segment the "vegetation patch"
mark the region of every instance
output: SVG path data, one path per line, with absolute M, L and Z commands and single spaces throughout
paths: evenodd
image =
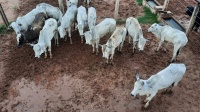
M 0 27 L 0 34 L 4 34 L 7 30 L 7 28 L 5 24 L 1 24 Z
M 116 23 L 120 25 L 125 24 L 126 20 L 118 19 L 117 19 Z
M 141 6 L 142 5 L 142 1 L 144 0 L 137 0 L 137 5 Z
M 157 16 L 157 14 L 153 14 L 148 7 L 144 7 L 144 14 L 145 12 L 144 16 L 142 16 L 138 17 L 138 19 L 139 23 L 145 24 L 149 24 L 158 23 Z

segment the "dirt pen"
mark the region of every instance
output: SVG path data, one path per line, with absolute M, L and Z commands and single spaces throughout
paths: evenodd
M 152 75 L 157 73 L 168 65 L 168 61 L 172 58 L 173 46 L 169 45 L 166 53 L 161 47 L 160 51 L 155 52 L 158 42 L 152 33 L 147 33 L 150 24 L 140 26 L 142 26 L 144 37 L 149 39 L 149 41 L 145 47 L 144 52 L 139 52 L 137 49 L 133 56 L 132 53 L 132 44 L 128 45 L 128 39 L 126 40 L 122 50 L 122 54 L 116 53 L 114 57 L 114 66 L 106 65 L 101 53 L 97 56 L 92 53 L 92 47 L 88 45 L 82 44 L 78 32 L 73 32 L 72 35 L 73 44 L 71 45 L 69 41 L 65 42 L 60 38 L 60 47 L 52 46 L 52 50 L 53 58 L 44 59 L 44 55 L 39 59 L 34 58 L 33 48 L 27 45 L 17 49 L 16 40 L 16 34 L 13 32 L 6 35 L 1 35 L 0 40 L 0 110 L 6 112 L 39 112 L 43 111 L 54 112 L 132 112 L 146 111 L 151 112 L 200 112 L 200 95 L 199 97 L 200 89 L 200 68 L 200 59 L 199 55 L 200 43 L 199 45 L 200 38 L 198 32 L 190 32 L 188 36 L 189 41 L 178 57 L 177 63 L 184 63 L 187 68 L 186 73 L 181 82 L 174 88 L 172 94 L 162 94 L 161 91 L 154 97 L 147 109 L 140 108 L 144 105 L 142 102 L 145 97 L 133 98 L 130 94 L 133 88 L 135 80 L 135 74 L 137 70 L 143 79 L 147 79 Z M 125 19 L 131 16 L 136 17 L 143 15 L 143 10 L 142 6 L 138 6 L 135 0 L 120 0 L 119 13 L 119 18 Z M 114 0 L 92 0 L 91 5 L 95 7 L 97 11 L 97 21 L 99 22 L 107 17 L 113 17 L 114 7 Z M 177 7 L 176 2 L 170 2 L 168 9 L 174 13 L 176 19 L 180 21 L 182 25 L 187 25 L 187 21 L 189 21 L 189 17 L 185 16 L 183 12 L 183 8 Z M 38 0 L 21 0 L 19 8 L 17 10 L 17 14 L 21 15 L 25 14 L 34 8 L 39 2 Z M 58 4 L 56 0 L 39 0 L 48 3 L 58 7 Z M 192 5 L 196 2 L 189 0 L 182 1 L 182 3 L 186 5 Z M 100 42 L 102 44 L 106 42 L 110 35 L 106 35 Z M 158 0 L 161 5 L 163 0 Z M 55 45 L 53 40 L 51 45 Z M 81 1 L 79 5 L 83 4 Z

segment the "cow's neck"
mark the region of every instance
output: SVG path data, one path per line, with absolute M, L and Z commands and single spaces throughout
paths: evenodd
M 163 26 L 159 26 L 158 24 L 157 29 L 157 31 L 153 32 L 152 32 L 156 37 L 160 39 L 161 38 L 161 34 L 163 29 Z

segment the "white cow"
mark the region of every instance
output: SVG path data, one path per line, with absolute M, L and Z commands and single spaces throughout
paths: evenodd
M 65 37 L 65 42 L 67 38 L 64 36 L 66 35 L 66 31 L 68 31 L 68 35 L 70 38 L 70 44 L 72 44 L 71 33 L 71 28 L 72 24 L 75 24 L 75 22 L 77 11 L 77 6 L 75 5 L 70 5 L 72 6 L 68 7 L 68 9 L 64 16 L 62 17 L 61 24 L 58 28 L 59 34 L 60 34 L 60 38 L 64 38 Z
M 123 45 L 127 32 L 125 27 L 116 27 L 115 31 L 114 32 L 109 39 L 106 44 L 102 45 L 100 45 L 102 48 L 103 57 L 107 59 L 106 63 L 108 64 L 109 57 L 110 55 L 111 64 L 113 64 L 113 57 L 115 52 L 115 48 L 118 47 L 118 51 L 119 51 L 121 52 Z
M 87 6 L 89 6 L 89 5 L 91 1 L 92 0 L 84 0 L 85 5 L 87 2 Z
M 96 9 L 94 7 L 90 7 L 88 10 L 88 24 L 90 31 L 92 27 L 95 26 L 96 22 L 96 17 L 97 19 L 96 13 Z
M 144 47 L 146 43 L 146 41 L 149 41 L 143 37 L 143 34 L 142 29 L 137 19 L 132 17 L 129 17 L 126 21 L 126 27 L 129 37 L 129 44 L 130 42 L 131 37 L 133 41 L 133 54 L 134 52 L 135 46 L 137 43 L 139 50 L 139 51 L 144 50 Z
M 73 4 L 75 4 L 77 7 L 78 3 L 78 0 L 66 0 L 66 2 L 67 8 Z
M 45 58 L 47 58 L 47 54 L 46 49 L 48 46 L 48 50 L 50 53 L 50 58 L 52 58 L 51 47 L 51 42 L 52 38 L 57 34 L 55 34 L 57 31 L 56 32 L 57 28 L 57 21 L 55 19 L 51 18 L 49 20 L 48 18 L 45 22 L 45 24 L 43 28 L 40 32 L 39 39 L 38 43 L 34 45 L 32 45 L 33 47 L 33 49 L 35 53 L 35 57 L 40 58 L 40 55 L 45 52 Z M 59 37 L 54 37 L 57 38 Z
M 46 15 L 47 14 L 49 18 L 53 18 L 57 20 L 59 24 L 60 20 L 61 21 L 63 14 L 59 8 L 57 7 L 55 7 L 49 4 L 45 3 L 41 3 L 37 5 L 36 8 L 40 8 L 46 11 Z
M 96 46 L 96 56 L 98 53 L 98 46 L 100 39 L 101 38 L 105 36 L 106 34 L 110 33 L 111 36 L 114 31 L 115 31 L 116 27 L 116 21 L 112 18 L 107 18 L 105 19 L 97 25 L 96 26 L 91 28 L 91 31 L 86 32 L 84 33 L 86 42 L 86 44 L 92 45 L 93 49 L 93 54 L 95 51 L 95 44 Z
M 168 42 L 173 43 L 174 47 L 173 56 L 171 60 L 171 62 L 173 62 L 178 54 L 179 54 L 182 48 L 187 44 L 188 40 L 188 39 L 185 33 L 181 31 L 171 27 L 167 25 L 163 26 L 158 25 L 160 24 L 155 23 L 153 24 L 152 24 L 150 28 L 149 27 L 148 32 L 152 32 L 160 41 L 158 46 L 157 51 L 159 50 L 163 42 L 166 41 L 168 44 Z
M 181 81 L 182 78 L 186 71 L 186 66 L 183 64 L 177 64 L 173 63 L 161 71 L 156 74 L 151 76 L 150 78 L 146 80 L 140 79 L 138 73 L 136 76 L 136 82 L 135 82 L 133 91 L 131 93 L 132 96 L 136 96 L 137 94 L 142 95 L 147 95 L 147 97 L 145 101 L 146 103 L 144 107 L 147 108 L 151 99 L 155 96 L 158 91 L 158 90 L 166 88 L 170 86 L 173 87 L 177 85 L 179 81 Z
M 20 16 L 16 19 L 16 23 L 19 25 L 20 31 L 27 31 L 29 25 L 31 25 L 35 18 L 35 17 L 37 14 L 42 12 L 46 14 L 45 10 L 44 10 L 40 8 L 36 8 L 32 10 L 25 15 L 21 17 Z
M 78 25 L 75 27 L 78 28 L 79 34 L 81 37 L 81 43 L 83 43 L 83 37 L 84 33 L 83 35 L 84 30 L 87 26 L 87 15 L 86 8 L 82 6 L 78 7 L 77 15 L 77 19 Z

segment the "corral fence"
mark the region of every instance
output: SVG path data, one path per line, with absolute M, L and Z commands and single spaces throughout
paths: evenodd
M 0 2 L 0 11 L 1 17 L 4 23 L 5 24 L 0 24 L 0 34 L 2 35 L 3 34 L 7 34 L 8 30 L 7 29 L 9 25 L 9 23 L 4 11 Z
M 187 36 L 192 30 L 192 26 L 195 24 L 198 24 L 200 26 L 200 23 L 199 21 L 196 21 L 197 19 L 200 20 L 200 17 L 196 15 L 199 13 L 200 13 L 199 8 L 200 10 L 199 5 L 200 7 L 200 0 L 194 0 L 196 1 L 196 5 L 194 6 L 193 4 L 194 9 L 193 13 L 191 10 L 187 10 L 192 13 L 192 16 L 191 17 L 188 25 L 185 32 L 186 32 Z M 168 5 L 166 5 L 168 6 L 164 8 L 168 8 L 173 10 L 173 12 L 171 12 L 175 15 L 178 15 L 178 13 L 185 13 L 185 12 L 187 8 L 187 6 L 191 6 L 193 5 L 180 1 L 182 0 L 172 0 L 170 1 L 172 2 L 177 5 L 175 7 L 171 7 Z M 200 27 L 199 28 L 196 30 L 200 31 Z M 170 0 L 166 0 L 164 1 L 168 1 L 169 4 L 169 2 Z M 200 33 L 199 32 L 195 32 L 198 33 L 200 36 Z
M 189 11 L 193 14 L 192 15 L 189 20 L 188 27 L 187 25 L 185 33 L 188 35 L 191 33 L 192 34 L 194 34 L 198 36 L 199 37 L 200 37 L 200 27 L 197 30 L 197 31 L 192 30 L 192 26 L 195 24 L 198 24 L 200 26 L 200 22 L 195 20 L 199 19 L 200 21 L 200 17 L 196 15 L 199 13 L 200 13 L 200 0 L 194 0 L 197 2 L 193 4 L 189 4 L 192 2 L 186 3 L 188 2 L 184 2 L 181 0 L 171 0 L 171 3 L 172 1 L 175 5 L 176 3 L 175 7 L 173 7 L 169 5 L 165 8 L 170 8 L 168 9 L 173 11 L 172 13 L 175 15 L 179 15 L 180 13 L 183 14 L 183 13 L 185 14 L 187 7 L 188 6 L 192 6 L 194 7 L 194 11 L 193 12 L 189 10 L 187 11 Z M 189 45 L 191 49 L 197 53 L 199 53 L 199 49 L 198 49 L 200 46 L 200 38 L 196 38 L 191 37 L 191 39 L 194 39 L 194 41 L 190 41 L 191 44 L 187 44 Z

